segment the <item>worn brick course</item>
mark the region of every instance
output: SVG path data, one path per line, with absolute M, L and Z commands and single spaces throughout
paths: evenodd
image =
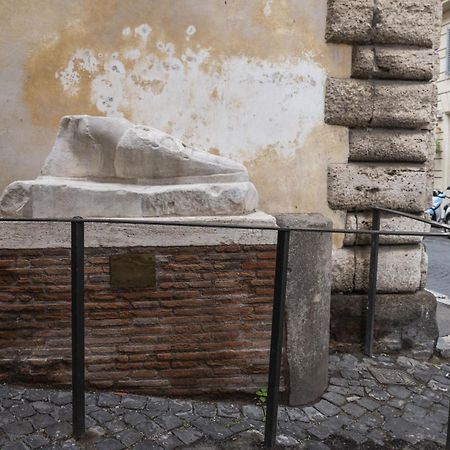
M 163 395 L 212 395 L 234 393 L 253 393 L 267 382 L 275 257 L 274 245 L 248 246 L 230 245 L 226 246 L 113 249 L 86 249 L 85 270 L 86 346 L 87 383 L 88 387 L 128 390 Z M 70 384 L 70 252 L 66 249 L 0 250 L 0 380 L 63 385 Z M 111 289 L 109 277 L 109 256 L 128 252 L 154 253 L 156 260 L 156 284 L 155 288 Z

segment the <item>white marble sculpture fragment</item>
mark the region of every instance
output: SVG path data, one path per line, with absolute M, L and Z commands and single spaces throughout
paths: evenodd
M 87 217 L 138 217 L 244 215 L 255 211 L 258 197 L 254 185 L 248 180 L 248 172 L 242 164 L 192 148 L 172 136 L 151 127 L 134 125 L 125 119 L 87 116 L 83 115 L 63 117 L 52 151 L 45 162 L 38 179 L 12 182 L 5 190 L 0 198 L 0 216 L 37 218 L 82 216 Z

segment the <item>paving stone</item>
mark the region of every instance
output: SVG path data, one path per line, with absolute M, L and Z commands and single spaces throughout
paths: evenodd
M 7 424 L 15 421 L 15 417 L 8 411 L 4 411 L 0 412 L 0 426 L 5 425 Z
M 340 394 L 344 396 L 348 395 L 350 394 L 350 390 L 346 387 L 330 385 L 328 388 L 328 392 L 332 392 Z
M 127 413 L 123 416 L 123 421 L 127 424 L 134 426 L 142 422 L 149 420 L 147 416 L 144 414 L 140 412 L 134 411 Z
M 341 372 L 340 372 L 343 378 L 347 380 L 357 380 L 359 377 L 359 373 L 355 370 L 341 370 Z
M 193 407 L 194 413 L 200 416 L 205 417 L 215 417 L 217 413 L 217 409 L 215 404 L 211 403 L 193 403 Z M 250 407 L 255 405 L 244 405 Z
M 336 415 L 340 412 L 341 412 L 341 409 L 326 400 L 322 400 L 317 403 L 314 406 L 317 410 L 323 414 L 328 417 Z
M 367 412 L 367 410 L 359 405 L 355 403 L 350 403 L 344 406 L 343 405 L 342 410 L 351 416 L 356 418 L 361 416 L 362 415 Z
M 45 428 L 56 423 L 56 421 L 51 415 L 47 414 L 35 414 L 34 416 L 28 419 L 35 429 L 37 430 Z
M 390 385 L 387 389 L 388 392 L 395 397 L 402 399 L 405 399 L 411 396 L 411 391 L 406 388 L 402 386 L 394 385 Z
M 406 403 L 404 410 L 405 412 L 409 412 L 418 417 L 423 417 L 427 414 L 428 410 L 417 405 L 413 403 L 408 403 L 407 405 Z
M 22 398 L 26 400 L 34 402 L 35 401 L 47 401 L 49 397 L 49 392 L 45 390 L 39 389 L 28 389 L 22 394 Z
M 105 428 L 98 426 L 93 426 L 89 427 L 86 427 L 86 436 L 88 436 L 90 438 L 95 439 L 101 437 L 103 437 L 107 432 L 105 429 Z
M 197 441 L 203 437 L 203 434 L 198 430 L 194 428 L 179 428 L 172 431 L 172 433 L 181 441 L 186 445 L 190 445 Z
M 344 387 L 347 387 L 348 385 L 348 380 L 344 379 L 345 378 L 331 377 L 329 381 L 330 384 L 333 385 Z
M 72 418 L 72 409 L 71 405 L 66 405 L 64 406 L 60 406 L 62 407 L 55 406 L 51 413 L 52 416 L 57 420 L 71 420 Z
M 309 442 L 305 444 L 305 450 L 331 450 L 330 447 L 329 447 L 323 443 L 315 441 L 316 442 Z
M 361 416 L 358 420 L 359 423 L 366 425 L 370 428 L 374 428 L 379 427 L 383 424 L 384 420 L 384 419 L 380 413 L 376 411 L 368 413 L 367 413 Z
M 279 434 L 276 439 L 276 444 L 282 447 L 283 448 L 296 446 L 298 443 L 298 441 L 292 437 L 287 435 L 281 434 Z
M 166 413 L 169 409 L 169 402 L 167 399 L 155 397 L 149 397 L 146 404 L 146 409 L 150 412 L 152 416 L 157 416 L 157 415 Z M 180 411 L 176 411 L 174 412 L 178 412 Z M 187 410 L 190 411 L 190 409 Z
M 193 410 L 192 403 L 191 401 L 183 400 L 169 400 L 168 405 L 168 406 L 170 410 L 173 414 L 178 414 L 184 412 L 192 412 Z
M 298 408 L 288 408 L 287 412 L 288 416 L 291 421 L 298 421 L 306 423 L 310 421 L 309 417 L 307 415 L 302 409 Z
M 381 430 L 377 429 L 372 429 L 367 435 L 368 439 L 376 444 L 380 446 L 385 447 L 385 441 L 384 443 L 385 436 L 383 432 Z
M 64 438 L 70 436 L 72 432 L 72 426 L 70 425 L 66 422 L 60 422 L 51 425 L 45 428 L 45 431 L 48 436 L 52 439 L 56 439 L 56 440 Z
M 108 439 L 104 439 L 95 443 L 96 447 L 97 450 L 121 450 L 125 448 L 126 448 L 121 442 L 115 439 L 109 438 Z
M 340 394 L 333 392 L 328 392 L 323 395 L 324 399 L 332 403 L 337 406 L 343 406 L 346 402 L 346 400 L 344 396 Z
M 72 402 L 72 393 L 70 392 L 58 391 L 56 392 L 52 392 L 49 397 L 51 402 L 55 404 L 60 406 L 68 404 Z
M 378 408 L 380 404 L 376 401 L 372 399 L 367 397 L 364 397 L 357 400 L 356 399 L 356 403 L 370 411 L 373 411 Z
M 219 417 L 215 420 L 211 420 L 206 418 L 199 418 L 193 421 L 193 425 L 197 428 L 203 433 L 213 439 L 220 440 L 230 436 L 234 433 L 227 427 L 228 422 Z
M 182 445 L 182 441 L 181 441 L 175 436 L 171 433 L 167 433 L 158 437 L 157 442 L 159 444 L 166 450 L 171 450 L 181 446 Z
M 17 437 L 26 435 L 32 433 L 33 429 L 32 425 L 28 422 L 14 422 L 3 425 L 2 428 L 6 436 L 11 439 L 15 439 Z
M 24 403 L 20 405 L 15 405 L 10 408 L 10 412 L 16 417 L 21 419 L 24 418 L 32 416 L 35 412 L 35 411 L 32 406 L 28 403 Z
M 366 435 L 368 432 L 369 427 L 363 423 L 359 422 L 352 422 L 352 423 L 346 426 L 345 429 L 349 431 L 353 431 L 359 433 L 363 435 Z
M 127 424 L 125 424 L 123 420 L 118 419 L 106 423 L 104 426 L 113 433 L 118 433 L 121 431 L 122 431 L 127 428 Z
M 135 426 L 137 430 L 142 432 L 146 437 L 151 438 L 152 438 L 165 432 L 164 431 L 158 424 L 151 420 L 147 420 L 140 423 Z
M 325 419 L 327 417 L 325 416 L 313 407 L 304 407 L 303 410 L 311 422 L 312 421 L 321 421 Z
M 162 416 L 155 418 L 155 422 L 159 425 L 164 429 L 168 431 L 173 430 L 171 429 L 177 428 L 183 425 L 183 421 L 178 417 L 174 415 L 165 415 L 167 416 Z
M 145 440 L 140 443 L 136 444 L 133 448 L 133 450 L 165 450 L 160 445 L 156 444 L 156 442 L 149 440 Z
M 239 418 L 240 416 L 240 410 L 238 405 L 230 403 L 225 403 L 219 402 L 217 405 L 218 415 L 222 417 L 233 418 Z
M 125 430 L 117 434 L 116 438 L 121 442 L 128 448 L 135 444 L 142 439 L 143 435 L 143 434 L 135 430 L 131 429 L 127 430 Z
M 363 435 L 356 431 L 348 430 L 340 430 L 338 434 L 346 439 L 347 439 L 354 442 L 359 445 L 363 444 L 367 441 L 367 437 Z
M 121 403 L 121 407 L 128 409 L 139 410 L 143 410 L 147 403 L 147 399 L 145 397 L 135 396 L 125 396 L 127 397 L 123 397 Z
M 20 388 L 9 387 L 8 392 L 8 397 L 12 399 L 20 400 L 21 399 L 23 394 L 25 391 L 25 389 L 21 388 Z
M 34 450 L 35 449 L 43 446 L 48 444 L 50 442 L 48 438 L 47 438 L 41 434 L 35 433 L 37 434 L 32 434 L 27 436 L 23 438 L 23 442 L 30 448 Z
M 448 411 L 436 410 L 435 408 L 431 408 L 433 409 L 427 414 L 427 416 L 430 420 L 435 422 L 444 424 L 447 423 L 448 417 Z
M 427 398 L 433 401 L 434 402 L 440 402 L 440 401 L 442 398 L 442 394 L 429 389 L 427 389 L 423 391 L 422 395 Z
M 387 405 L 382 405 L 378 410 L 385 418 L 398 417 L 402 414 L 402 411 L 400 410 Z
M 417 436 L 415 430 L 418 427 L 411 427 L 410 423 L 402 418 L 397 417 L 395 418 L 391 418 L 386 421 L 383 427 L 383 430 L 389 431 L 392 436 L 397 439 L 401 439 L 414 444 L 420 440 Z
M 449 386 L 433 379 L 429 381 L 427 385 L 429 387 L 433 390 L 444 392 L 448 392 L 449 390 Z
M 391 397 L 389 393 L 384 390 L 380 389 L 373 389 L 369 394 L 369 396 L 377 400 L 382 401 L 386 401 L 390 399 Z
M 97 393 L 89 392 L 85 394 L 85 401 L 86 405 L 96 405 L 97 403 L 98 397 Z
M 37 401 L 30 404 L 32 405 L 32 406 L 35 410 L 36 411 L 40 413 L 50 413 L 54 408 L 54 407 L 51 403 L 42 401 Z
M 108 393 L 100 393 L 98 397 L 97 404 L 100 407 L 113 407 L 118 406 L 121 402 L 122 398 L 120 396 Z
M 28 450 L 26 446 L 23 443 L 19 442 L 11 442 L 2 446 L 2 450 Z
M 294 436 L 297 440 L 302 440 L 306 438 L 307 436 L 306 424 L 301 422 L 294 423 L 290 422 L 292 423 L 285 423 L 283 427 L 279 427 L 280 431 L 281 431 L 285 434 L 289 434 Z
M 393 398 L 387 402 L 388 405 L 395 408 L 400 409 L 404 408 L 406 401 L 398 398 Z
M 332 430 L 324 424 L 320 423 L 321 424 L 313 424 L 307 427 L 307 429 L 308 433 L 317 438 L 321 440 L 325 440 L 326 439 L 332 434 Z
M 242 408 L 242 412 L 244 416 L 245 417 L 257 420 L 264 420 L 264 411 L 262 407 L 257 405 L 243 405 Z M 292 419 L 292 414 L 290 414 L 292 408 L 288 408 L 287 411 L 288 416 L 290 420 L 294 420 L 296 419 Z

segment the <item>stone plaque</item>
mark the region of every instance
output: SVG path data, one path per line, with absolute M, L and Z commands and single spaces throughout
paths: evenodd
M 110 280 L 112 288 L 118 289 L 123 288 L 132 288 L 155 287 L 156 280 L 155 273 L 155 256 L 152 254 L 134 253 L 130 254 L 118 255 L 110 256 Z
M 393 384 L 414 386 L 416 383 L 413 377 L 406 372 L 402 370 L 382 367 L 370 367 L 369 370 L 372 374 L 380 383 L 385 384 Z

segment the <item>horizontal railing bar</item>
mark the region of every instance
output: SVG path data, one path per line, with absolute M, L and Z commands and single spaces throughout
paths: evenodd
M 415 220 L 425 223 L 429 224 L 434 227 L 450 230 L 450 226 L 442 224 L 438 222 L 428 219 L 421 217 L 416 216 L 412 214 L 400 211 L 385 208 L 377 207 L 372 208 L 377 210 L 390 213 L 395 215 L 402 216 Z
M 376 234 L 386 236 L 401 236 L 444 237 L 448 238 L 449 236 L 443 233 L 408 231 L 359 230 L 342 228 L 288 227 L 268 226 L 263 226 L 243 224 L 211 223 L 194 222 L 166 221 L 124 219 L 118 218 L 116 219 L 90 218 L 4 218 L 0 217 L 0 222 L 49 223 L 72 223 L 76 222 L 85 223 L 126 224 L 164 226 L 177 226 L 182 227 L 205 228 L 239 229 L 269 231 L 288 231 L 334 233 L 339 234 L 362 234 L 371 235 Z M 434 225 L 434 223 L 421 218 L 420 221 Z M 391 210 L 376 208 L 390 213 Z M 411 218 L 419 220 L 419 219 L 411 215 Z M 450 227 L 442 227 L 450 230 Z

